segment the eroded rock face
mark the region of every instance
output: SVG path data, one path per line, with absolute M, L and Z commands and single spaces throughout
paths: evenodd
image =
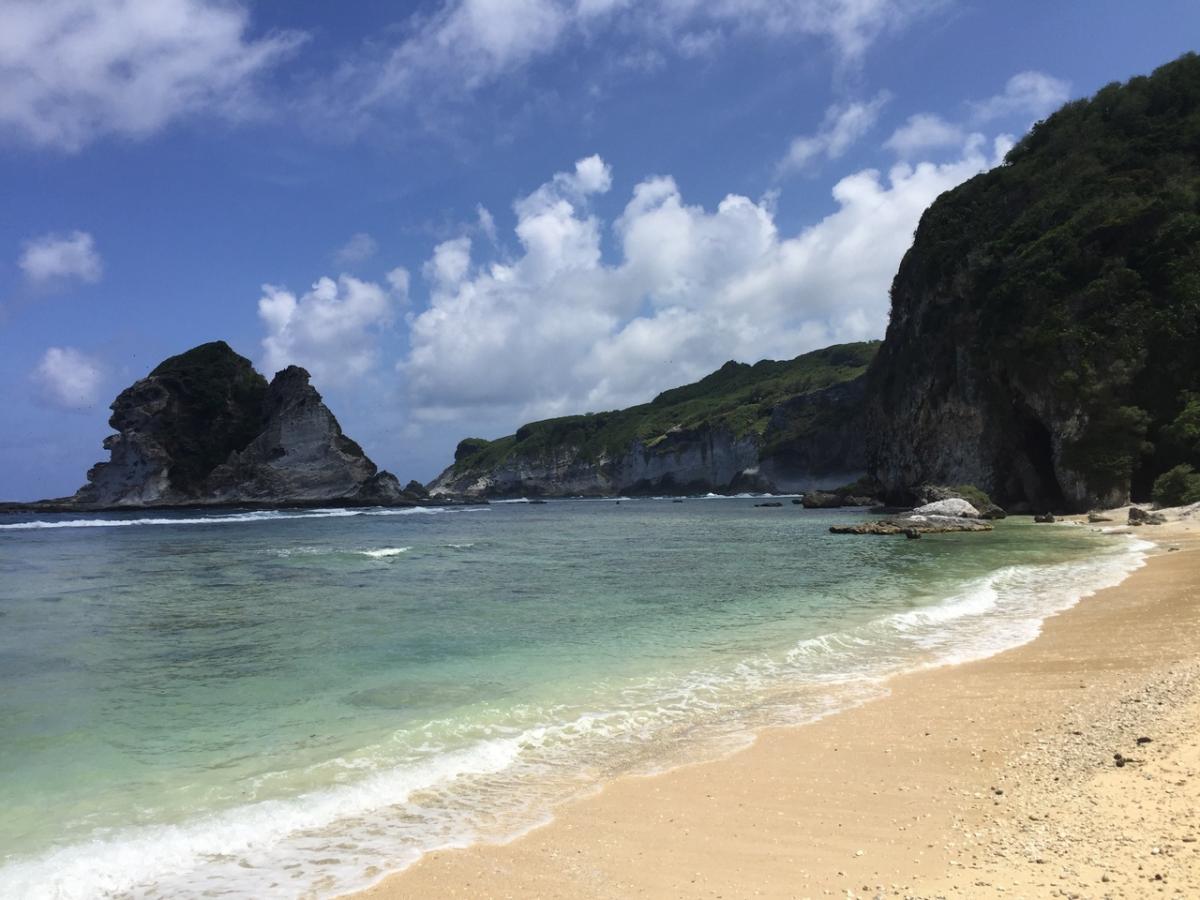
M 166 361 L 115 399 L 110 425 L 118 431 L 104 441 L 111 460 L 95 465 L 72 503 L 83 508 L 222 504 L 288 505 L 326 502 L 402 504 L 406 498 L 395 476 L 379 470 L 356 443 L 343 434 L 339 424 L 310 382 L 307 371 L 293 366 L 279 372 L 270 384 L 224 342 L 213 342 Z
M 739 437 L 716 429 L 673 433 L 652 448 L 635 441 L 624 454 L 613 456 L 605 453 L 594 459 L 581 455 L 577 447 L 565 445 L 534 454 L 517 454 L 492 467 L 480 470 L 456 471 L 454 466 L 446 470 L 430 487 L 431 493 L 461 496 L 603 496 L 629 492 L 642 493 L 725 488 L 753 475 L 758 463 L 758 441 L 751 437 Z

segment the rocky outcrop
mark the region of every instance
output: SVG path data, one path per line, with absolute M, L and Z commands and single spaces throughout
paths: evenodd
M 830 532 L 835 534 L 852 535 L 898 535 L 917 536 L 925 534 L 933 534 L 963 532 L 982 532 L 993 531 L 991 523 L 957 517 L 930 516 L 884 520 L 846 525 L 830 526 Z
M 762 439 L 758 473 L 780 491 L 802 491 L 817 487 L 833 487 L 852 483 L 866 475 L 867 455 L 865 401 L 866 377 L 859 377 L 849 381 L 789 398 L 773 409 Z
M 968 518 L 978 519 L 982 517 L 980 511 L 967 501 L 960 498 L 949 498 L 942 500 L 935 501 L 915 508 L 911 513 L 915 516 L 934 516 Z
M 891 315 L 884 344 L 867 373 L 869 466 L 894 503 L 912 503 L 914 487 L 926 482 L 976 485 L 1004 506 L 1074 511 L 1121 506 L 1139 492 L 1148 499 L 1153 478 L 1196 451 L 1179 438 L 1182 411 L 1200 384 L 1200 318 L 1195 313 L 1194 263 L 1200 251 L 1194 196 L 1200 188 L 1200 162 L 1193 139 L 1200 125 L 1200 57 L 1190 53 L 1145 78 L 1106 87 L 1090 100 L 1075 101 L 1032 129 L 998 167 L 944 194 L 926 211 L 892 285 Z
M 356 443 L 343 434 L 339 424 L 310 383 L 307 371 L 293 366 L 278 373 L 270 384 L 224 342 L 213 342 L 169 359 L 115 398 L 110 425 L 118 431 L 103 442 L 111 458 L 90 469 L 87 484 L 66 503 L 77 508 L 108 508 L 195 505 L 307 505 L 320 503 L 401 504 L 410 502 L 393 475 L 380 471 Z
M 702 429 L 692 432 L 677 431 L 651 446 L 636 440 L 621 454 L 602 453 L 594 458 L 584 454 L 576 444 L 554 446 L 527 453 L 516 452 L 491 467 L 451 466 L 430 485 L 430 494 L 475 497 L 530 496 L 608 496 L 625 493 L 693 493 L 739 486 L 760 487 L 753 481 L 758 461 L 758 442 L 751 437 L 738 437 L 726 431 Z
M 429 487 L 432 495 L 477 497 L 703 493 L 828 488 L 854 481 L 865 474 L 866 453 L 863 429 L 864 370 L 878 348 L 872 343 L 833 346 L 784 362 L 762 361 L 752 366 L 731 361 L 697 383 L 666 391 L 650 403 L 624 410 L 529 423 L 510 436 L 491 441 L 468 437 L 457 446 L 454 462 Z

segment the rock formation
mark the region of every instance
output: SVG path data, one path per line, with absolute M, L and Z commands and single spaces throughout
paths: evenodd
M 731 362 L 699 382 L 665 392 L 650 403 L 625 410 L 530 423 L 512 435 L 492 441 L 470 438 L 459 443 L 454 462 L 430 486 L 431 494 L 470 497 L 701 493 L 711 491 L 790 490 L 837 486 L 864 475 L 866 458 L 863 430 L 863 372 L 878 345 L 867 343 L 829 347 L 786 362 L 763 361 L 753 366 Z
M 1198 462 L 1181 421 L 1200 382 L 1200 320 L 1195 272 L 1200 253 L 1200 221 L 1194 199 L 1200 189 L 1200 157 L 1194 152 L 1200 128 L 1200 57 L 1190 53 L 1145 78 L 1106 87 L 1090 100 L 1075 101 L 1032 129 L 999 166 L 942 195 L 926 212 L 893 283 L 890 323 L 883 346 L 867 374 L 871 468 L 894 503 L 911 503 L 914 487 L 926 482 L 976 485 L 1002 504 L 1081 511 L 1119 506 L 1134 493 L 1148 497 L 1154 476 L 1181 462 Z
M 200 346 L 163 362 L 144 378 L 122 392 L 113 403 L 110 424 L 117 432 L 103 442 L 111 457 L 90 469 L 87 483 L 67 503 L 75 508 L 106 508 L 197 505 L 405 504 L 410 501 L 393 475 L 379 471 L 359 446 L 345 435 L 303 369 L 293 366 L 278 373 L 270 384 L 223 341 Z

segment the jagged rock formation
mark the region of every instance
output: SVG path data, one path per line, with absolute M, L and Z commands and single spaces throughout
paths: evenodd
M 144 378 L 122 392 L 113 403 L 110 425 L 118 431 L 103 442 L 111 457 L 90 469 L 87 483 L 67 503 L 78 508 L 98 508 L 197 505 L 300 505 L 321 503 L 394 504 L 410 502 L 394 476 L 378 469 L 355 442 L 345 436 L 304 369 L 293 366 L 278 373 L 270 384 L 223 341 L 200 346 L 163 362 Z
M 433 496 L 548 496 L 688 493 L 727 490 L 796 489 L 839 485 L 864 475 L 866 462 L 863 432 L 863 373 L 878 343 L 833 346 L 786 362 L 763 361 L 753 366 L 732 362 L 697 383 L 665 392 L 649 403 L 626 410 L 536 422 L 521 427 L 514 435 L 492 441 L 470 438 L 459 443 L 454 462 L 429 486 Z
M 1148 496 L 1154 476 L 1180 463 L 1200 463 L 1188 409 L 1200 410 L 1200 279 L 1200 57 L 1189 54 L 1146 77 L 1106 87 L 1090 100 L 1075 101 L 1035 127 L 1008 155 L 1005 164 L 941 196 L 926 212 L 892 285 L 892 312 L 885 342 L 867 376 L 871 469 L 894 503 L 912 502 L 915 487 L 927 483 L 977 485 L 1001 504 L 1080 511 L 1123 504 L 1132 495 Z

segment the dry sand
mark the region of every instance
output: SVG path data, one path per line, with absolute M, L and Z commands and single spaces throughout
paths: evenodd
M 1200 550 L 1200 510 L 1184 520 L 1137 530 L 1160 545 L 1148 564 L 1124 582 L 1049 620 L 1034 642 L 983 661 L 906 675 L 891 681 L 889 696 L 808 726 L 764 732 L 751 747 L 722 760 L 688 766 L 655 776 L 625 778 L 556 811 L 554 821 L 510 843 L 436 852 L 363 894 L 359 900 L 462 898 L 1025 897 L 1200 896 Z M 1130 760 L 1118 768 L 1115 753 Z

